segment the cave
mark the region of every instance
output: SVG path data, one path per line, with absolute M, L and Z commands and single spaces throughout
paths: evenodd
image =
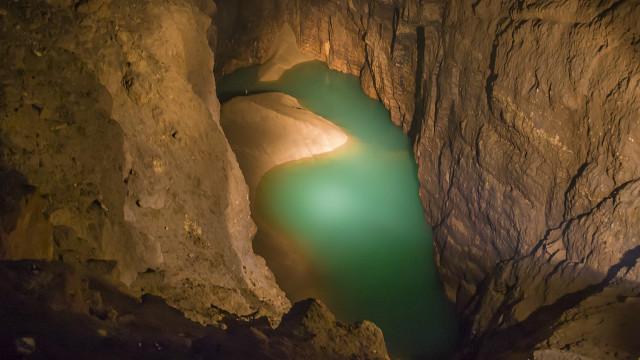
M 447 0 L 0 0 L 0 359 L 551 359 L 638 359 L 640 355 L 640 237 L 640 3 L 633 0 Z

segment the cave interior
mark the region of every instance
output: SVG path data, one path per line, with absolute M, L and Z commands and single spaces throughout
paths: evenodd
M 637 0 L 165 0 L 0 0 L 0 359 L 435 359 L 638 360 L 640 356 L 640 11 Z

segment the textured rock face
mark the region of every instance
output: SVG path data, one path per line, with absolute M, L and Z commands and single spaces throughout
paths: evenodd
M 316 300 L 305 300 L 297 303 L 292 307 L 291 311 L 284 316 L 281 324 L 276 331 L 285 339 L 292 339 L 291 344 L 294 348 L 294 356 L 289 358 L 304 359 L 302 358 L 315 359 L 327 358 L 334 359 L 389 359 L 381 330 L 371 322 L 365 321 L 351 325 L 345 325 L 338 322 L 327 307 Z
M 635 265 L 639 255 L 638 220 L 639 160 L 636 140 L 638 136 L 640 61 L 638 45 L 640 7 L 634 2 L 610 2 L 597 6 L 571 2 L 548 1 L 528 6 L 483 1 L 473 7 L 457 3 L 450 4 L 443 26 L 443 59 L 438 71 L 437 91 L 420 131 L 417 148 L 425 205 L 435 226 L 441 272 L 448 292 L 472 319 L 471 336 L 500 328 L 503 335 L 483 340 L 488 357 L 500 341 L 515 352 L 538 345 L 568 349 L 597 358 L 637 358 L 640 347 L 625 334 L 637 332 L 637 284 L 640 268 Z M 519 337 L 528 339 L 515 347 L 510 339 Z
M 196 320 L 212 322 L 221 310 L 241 315 L 256 314 L 278 318 L 290 306 L 262 259 L 254 255 L 250 243 L 255 228 L 249 214 L 248 189 L 219 124 L 219 109 L 212 72 L 213 58 L 207 40 L 212 4 L 183 1 L 95 1 L 81 2 L 2 2 L 0 19 L 2 30 L 0 78 L 2 82 L 0 123 L 2 196 L 1 256 L 5 259 L 54 259 L 83 266 L 100 263 L 133 290 L 161 295 Z
M 640 246 L 638 217 L 640 182 L 638 138 L 640 60 L 639 56 L 640 8 L 636 1 L 541 1 L 533 2 L 475 1 L 266 1 L 238 7 L 235 2 L 220 0 L 218 75 L 241 66 L 264 61 L 268 45 L 285 21 L 295 30 L 300 47 L 331 67 L 360 76 L 365 90 L 385 103 L 394 118 L 415 140 L 415 151 L 420 170 L 421 194 L 429 220 L 434 226 L 439 268 L 447 293 L 469 321 L 469 356 L 495 358 L 496 353 L 523 358 L 534 348 L 560 348 L 596 358 L 637 358 L 640 348 L 632 336 L 638 332 L 638 287 Z

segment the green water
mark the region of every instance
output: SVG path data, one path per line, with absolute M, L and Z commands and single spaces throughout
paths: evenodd
M 357 78 L 330 70 L 321 62 L 307 62 L 287 71 L 278 82 L 257 82 L 257 68 L 242 69 L 218 82 L 219 97 L 224 101 L 234 96 L 271 91 L 283 92 L 295 97 L 308 109 L 342 127 L 354 140 L 347 150 L 273 169 L 260 182 L 256 207 L 259 214 L 287 232 L 321 268 L 327 303 L 340 320 L 351 321 L 366 319 L 373 321 L 383 329 L 389 349 L 395 356 L 445 358 L 455 344 L 457 329 L 452 310 L 445 300 L 434 268 L 430 227 L 426 224 L 418 195 L 417 169 L 407 137 L 391 123 L 389 113 L 380 102 L 370 99 L 362 92 Z

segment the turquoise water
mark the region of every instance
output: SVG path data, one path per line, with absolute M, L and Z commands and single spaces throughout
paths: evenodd
M 346 149 L 310 160 L 300 161 L 273 169 L 260 182 L 256 206 L 257 216 L 268 219 L 271 224 L 289 235 L 321 271 L 323 300 L 343 321 L 371 320 L 381 327 L 391 353 L 399 357 L 414 357 L 445 358 L 455 344 L 457 331 L 453 311 L 445 299 L 436 275 L 433 261 L 431 231 L 425 221 L 418 195 L 417 169 L 407 137 L 391 123 L 389 113 L 380 102 L 371 99 L 362 92 L 357 78 L 330 70 L 321 62 L 308 62 L 290 69 L 276 82 L 257 82 L 257 68 L 246 68 L 218 81 L 218 91 L 222 102 L 234 96 L 271 91 L 284 92 L 296 98 L 308 109 L 342 127 L 353 139 Z

